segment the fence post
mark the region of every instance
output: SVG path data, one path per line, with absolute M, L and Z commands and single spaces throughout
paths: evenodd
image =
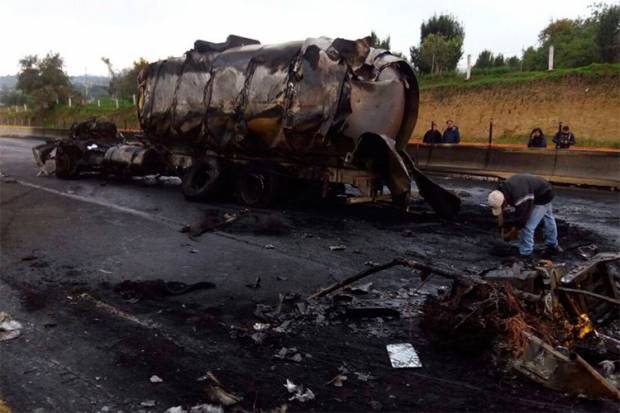
M 493 120 L 491 119 L 489 123 L 489 133 L 488 144 L 491 145 L 492 145 L 493 135 Z
M 119 102 L 118 98 L 115 98 L 115 103 L 116 109 L 119 109 Z
M 548 65 L 548 71 L 552 71 L 554 67 L 554 46 L 552 45 L 551 44 L 549 48 Z
M 68 105 L 70 109 L 72 106 L 72 100 L 70 96 L 68 99 Z
M 132 99 L 134 107 L 136 104 L 136 95 L 134 94 L 132 94 Z
M 471 54 L 468 54 L 467 57 L 467 65 L 466 80 L 470 80 L 471 74 Z
M 97 106 L 100 107 L 101 107 L 101 104 L 100 99 L 97 99 Z

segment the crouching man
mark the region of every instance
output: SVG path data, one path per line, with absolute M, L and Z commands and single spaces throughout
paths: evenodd
M 500 183 L 498 190 L 492 191 L 487 198 L 493 214 L 498 218 L 498 224 L 502 232 L 504 239 L 509 240 L 515 238 L 519 233 L 519 253 L 523 258 L 531 255 L 534 249 L 534 236 L 535 230 L 542 220 L 544 224 L 544 240 L 549 254 L 562 252 L 557 239 L 557 226 L 552 210 L 551 202 L 554 197 L 552 186 L 543 178 L 529 174 L 517 174 Z M 505 220 L 503 211 L 510 206 L 515 208 L 514 218 Z

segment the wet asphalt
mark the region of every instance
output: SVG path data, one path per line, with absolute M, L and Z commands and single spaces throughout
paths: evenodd
M 39 140 L 0 138 L 0 235 L 0 309 L 24 325 L 21 337 L 0 344 L 0 398 L 16 412 L 162 411 L 174 405 L 190 406 L 207 400 L 202 382 L 196 380 L 211 370 L 244 399 L 242 407 L 269 409 L 288 402 L 292 411 L 364 411 L 380 407 L 382 411 L 541 410 L 608 410 L 608 404 L 589 404 L 544 391 L 527 383 L 498 383 L 496 376 L 474 377 L 466 371 L 476 365 L 434 352 L 413 320 L 407 320 L 407 328 L 382 337 L 348 336 L 337 328 L 302 337 L 282 337 L 277 343 L 258 345 L 231 336 L 231 326 L 251 330 L 256 304 L 275 304 L 280 293 L 293 292 L 304 296 L 367 267 L 368 262 L 382 263 L 400 255 L 465 273 L 476 274 L 510 259 L 494 252 L 503 247 L 495 235 L 493 219 L 481 204 L 495 182 L 439 177 L 433 179 L 462 196 L 464 209 L 458 221 L 439 220 L 420 200 L 408 217 L 384 207 L 292 203 L 255 211 L 231 226 L 191 239 L 179 229 L 204 218 L 207 213 L 239 212 L 241 207 L 229 201 L 193 204 L 184 200 L 177 184 L 126 180 L 107 181 L 91 176 L 69 181 L 36 175 L 31 149 Z M 620 208 L 618 193 L 604 190 L 556 187 L 555 213 L 560 221 L 560 242 L 568 251 L 557 260 L 571 266 L 579 262 L 576 247 L 594 243 L 603 251 L 618 251 Z M 189 283 L 210 281 L 216 288 L 159 300 L 128 302 L 114 293 L 114 286 L 125 280 L 159 280 Z M 425 366 L 422 370 L 393 372 L 388 365 L 384 345 L 396 340 L 407 340 L 419 347 Z M 418 286 L 417 276 L 406 269 L 395 269 L 372 276 L 373 285 L 381 290 Z M 372 383 L 349 381 L 342 389 L 324 386 L 346 362 L 379 377 Z M 290 401 L 283 385 L 287 378 L 304 382 L 317 393 L 317 400 L 306 404 Z M 280 347 L 294 344 L 315 356 L 300 364 L 274 362 L 272 355 Z M 423 288 L 430 292 L 446 281 L 435 278 Z M 105 303 L 121 311 L 113 315 L 98 303 Z M 155 374 L 165 380 L 154 384 L 148 379 Z M 155 407 L 140 405 L 149 399 L 155 401 Z M 335 245 L 345 245 L 345 250 L 331 251 Z

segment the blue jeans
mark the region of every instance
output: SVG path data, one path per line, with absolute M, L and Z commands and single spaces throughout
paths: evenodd
M 552 204 L 549 203 L 545 205 L 534 205 L 530 216 L 526 224 L 520 232 L 519 245 L 519 253 L 523 256 L 528 256 L 532 254 L 534 247 L 534 235 L 536 227 L 540 224 L 541 221 L 544 221 L 544 232 L 543 230 L 545 244 L 549 247 L 554 247 L 558 245 L 557 236 L 557 231 L 556 222 L 552 210 Z

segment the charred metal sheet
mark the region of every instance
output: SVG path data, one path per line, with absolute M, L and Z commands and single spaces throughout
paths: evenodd
M 523 332 L 528 344 L 522 356 L 514 361 L 513 366 L 520 372 L 534 381 L 552 389 L 563 392 L 593 398 L 608 398 L 620 401 L 620 392 L 606 379 L 577 354 L 564 354 L 530 333 Z
M 161 141 L 200 142 L 212 150 L 255 154 L 256 149 L 282 154 L 322 153 L 328 155 L 345 156 L 363 132 L 383 134 L 396 141 L 397 149 L 403 149 L 413 129 L 417 116 L 418 94 L 417 82 L 411 69 L 405 61 L 384 51 L 378 51 L 370 47 L 367 39 L 356 40 L 317 38 L 266 47 L 251 39 L 231 35 L 225 43 L 196 42 L 195 47 L 180 59 L 170 59 L 153 63 L 141 73 L 139 109 L 141 125 L 148 134 Z

